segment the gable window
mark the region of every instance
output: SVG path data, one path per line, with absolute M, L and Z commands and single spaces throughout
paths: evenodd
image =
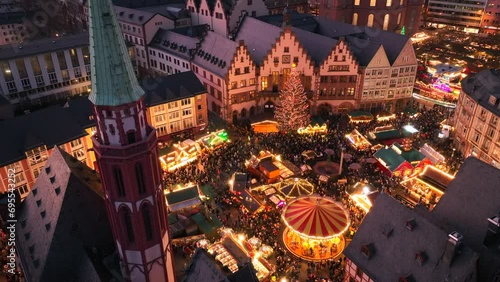
M 289 47 L 284 47 L 284 51 L 285 53 L 289 53 Z

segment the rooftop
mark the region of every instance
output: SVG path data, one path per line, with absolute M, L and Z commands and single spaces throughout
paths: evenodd
M 241 24 L 235 41 L 238 42 L 243 39 L 247 47 L 252 58 L 257 65 L 261 65 L 271 49 L 281 35 L 282 28 L 273 25 L 251 17 L 246 16 L 243 20 Z
M 142 87 L 145 91 L 145 104 L 149 107 L 169 102 L 197 96 L 203 94 L 207 91 L 203 85 L 192 71 L 179 73 L 170 75 L 166 75 L 148 79 L 142 81 Z
M 409 209 L 387 194 L 380 194 L 374 205 L 361 224 L 351 243 L 345 249 L 344 254 L 366 273 L 373 281 L 403 281 L 399 278 L 411 275 L 415 281 L 448 281 L 449 277 L 453 277 L 457 281 L 464 281 L 475 267 L 478 255 L 464 245 L 460 254 L 456 255 L 451 264 L 447 264 L 443 259 L 448 242 L 448 233 L 442 230 L 426 219 Z
M 464 241 L 472 247 L 477 249 L 482 245 L 484 236 L 486 232 L 488 224 L 486 219 L 495 215 L 500 211 L 500 202 L 490 200 L 493 199 L 500 199 L 500 189 L 498 189 L 498 183 L 500 183 L 500 170 L 473 157 L 468 157 L 460 168 L 454 179 L 448 186 L 447 191 L 435 208 L 432 213 L 439 217 L 444 218 L 462 234 L 464 235 Z
M 16 228 L 18 236 L 16 239 L 19 255 L 22 260 L 25 274 L 30 281 L 86 281 L 109 280 L 112 276 L 108 273 L 98 273 L 101 268 L 94 265 L 100 263 L 100 259 L 95 257 L 91 260 L 87 251 L 95 247 L 101 255 L 111 254 L 114 250 L 114 243 L 104 204 L 104 195 L 98 174 L 56 146 L 39 176 L 30 194 L 25 200 L 20 209 L 19 218 Z
M 155 35 L 149 46 L 160 50 L 165 51 L 186 60 L 190 60 L 190 58 L 196 54 L 197 45 L 201 40 L 201 38 L 186 35 L 170 30 L 160 28 Z
M 205 37 L 192 61 L 195 64 L 203 68 L 211 70 L 215 74 L 223 78 L 227 73 L 237 51 L 239 44 L 212 31 L 209 31 Z
M 18 24 L 22 24 L 23 20 L 23 18 L 31 16 L 32 15 L 28 15 L 24 12 L 11 12 L 9 13 L 0 13 L 0 25 Z
M 476 74 L 471 74 L 461 81 L 462 88 L 462 92 L 473 99 L 474 101 L 478 103 L 484 108 L 491 112 L 500 118 L 500 69 L 495 70 L 484 70 Z M 490 100 L 491 96 L 495 98 L 493 104 Z
M 46 38 L 15 44 L 0 46 L 0 60 L 6 60 L 25 57 L 68 49 L 73 48 L 81 47 L 89 45 L 89 33 L 81 33 L 81 34 L 62 36 L 51 38 Z
M 26 152 L 40 146 L 46 145 L 49 148 L 67 143 L 73 140 L 87 135 L 85 129 L 95 124 L 94 120 L 88 118 L 93 115 L 91 104 L 86 97 L 80 97 L 67 103 L 67 107 L 55 106 L 50 107 L 37 111 L 0 122 L 0 132 L 9 132 L 0 139 L 0 167 L 26 158 Z

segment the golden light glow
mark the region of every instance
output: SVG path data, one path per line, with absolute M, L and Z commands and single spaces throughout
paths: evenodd
M 321 125 L 313 125 L 315 126 L 308 125 L 308 126 L 304 128 L 300 128 L 296 131 L 300 134 L 313 134 L 317 133 L 326 134 L 327 132 L 327 125 L 325 124 Z
M 368 212 L 370 209 L 372 205 L 370 201 L 367 197 L 366 195 L 360 194 L 356 194 L 354 195 L 350 195 L 350 198 L 355 202 L 356 206 L 360 207 L 362 209 L 366 212 Z

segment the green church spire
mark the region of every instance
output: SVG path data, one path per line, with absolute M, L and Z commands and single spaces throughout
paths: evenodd
M 90 29 L 91 76 L 92 88 L 89 98 L 94 105 L 105 106 L 115 106 L 138 101 L 144 94 L 144 90 L 140 87 L 136 77 L 120 27 L 117 20 L 111 0 L 90 0 L 89 5 L 90 17 L 89 15 Z

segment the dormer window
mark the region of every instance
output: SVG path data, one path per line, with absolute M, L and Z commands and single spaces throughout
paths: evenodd
M 415 254 L 415 261 L 416 261 L 421 265 L 422 265 L 426 262 L 427 258 L 428 258 L 426 253 L 424 251 L 420 251 Z
M 370 244 L 364 244 L 361 246 L 361 250 L 360 250 L 363 255 L 368 259 L 369 259 L 373 256 L 375 251 L 373 243 L 368 243 Z
M 495 104 L 497 100 L 497 98 L 495 96 L 491 95 L 490 96 L 488 102 L 489 100 L 489 104 L 494 105 L 495 105 Z
M 412 220 L 408 220 L 405 225 L 406 228 L 411 231 L 416 227 L 416 223 L 415 219 L 410 219 Z

